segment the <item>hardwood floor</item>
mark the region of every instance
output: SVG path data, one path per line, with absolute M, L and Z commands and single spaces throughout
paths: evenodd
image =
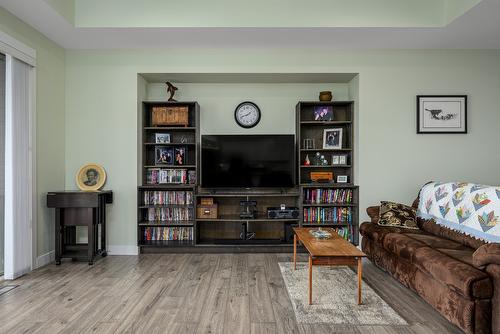
M 155 254 L 137 256 L 111 256 L 98 261 L 93 267 L 83 263 L 64 262 L 61 266 L 49 265 L 13 282 L 0 282 L 0 286 L 14 284 L 18 287 L 0 296 L 0 333 L 229 333 L 304 333 L 348 333 L 352 334 L 371 333 L 389 334 L 462 333 L 450 324 L 415 294 L 367 261 L 363 271 L 364 281 L 369 285 L 408 322 L 409 326 L 334 326 L 323 324 L 311 325 L 297 323 L 278 265 L 279 261 L 291 261 L 291 254 Z

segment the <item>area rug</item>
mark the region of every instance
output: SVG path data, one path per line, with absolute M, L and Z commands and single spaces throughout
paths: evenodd
M 285 262 L 280 262 L 279 266 L 295 312 L 297 323 L 325 323 L 343 325 L 407 325 L 406 321 L 402 318 L 364 282 L 362 286 L 362 305 L 357 305 L 357 274 L 347 267 L 341 266 L 313 266 L 313 305 L 308 305 L 308 263 L 297 263 L 297 270 L 293 271 L 293 263 Z

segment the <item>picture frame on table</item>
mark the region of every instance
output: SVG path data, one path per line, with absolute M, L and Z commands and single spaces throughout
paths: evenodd
M 342 139 L 343 129 L 341 128 L 333 128 L 331 129 L 324 129 L 323 134 L 323 149 L 341 149 L 342 147 Z
M 417 95 L 417 134 L 467 134 L 467 95 Z

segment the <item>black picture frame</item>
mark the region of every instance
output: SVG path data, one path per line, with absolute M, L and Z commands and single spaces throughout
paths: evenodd
M 468 95 L 416 95 L 416 133 L 419 134 L 467 134 L 468 132 L 467 122 L 468 100 Z M 459 99 L 463 99 L 463 119 L 464 123 L 463 130 L 457 131 L 451 131 L 435 130 L 437 131 L 427 130 L 423 131 L 421 125 L 421 102 L 426 98 L 442 98 Z
M 174 163 L 174 149 L 171 147 L 159 146 L 155 146 L 155 165 L 173 165 Z

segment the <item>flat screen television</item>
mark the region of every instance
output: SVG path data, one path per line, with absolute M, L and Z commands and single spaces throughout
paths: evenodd
M 294 135 L 202 135 L 201 170 L 201 185 L 205 188 L 287 188 L 292 187 L 296 184 L 295 167 L 295 140 Z

